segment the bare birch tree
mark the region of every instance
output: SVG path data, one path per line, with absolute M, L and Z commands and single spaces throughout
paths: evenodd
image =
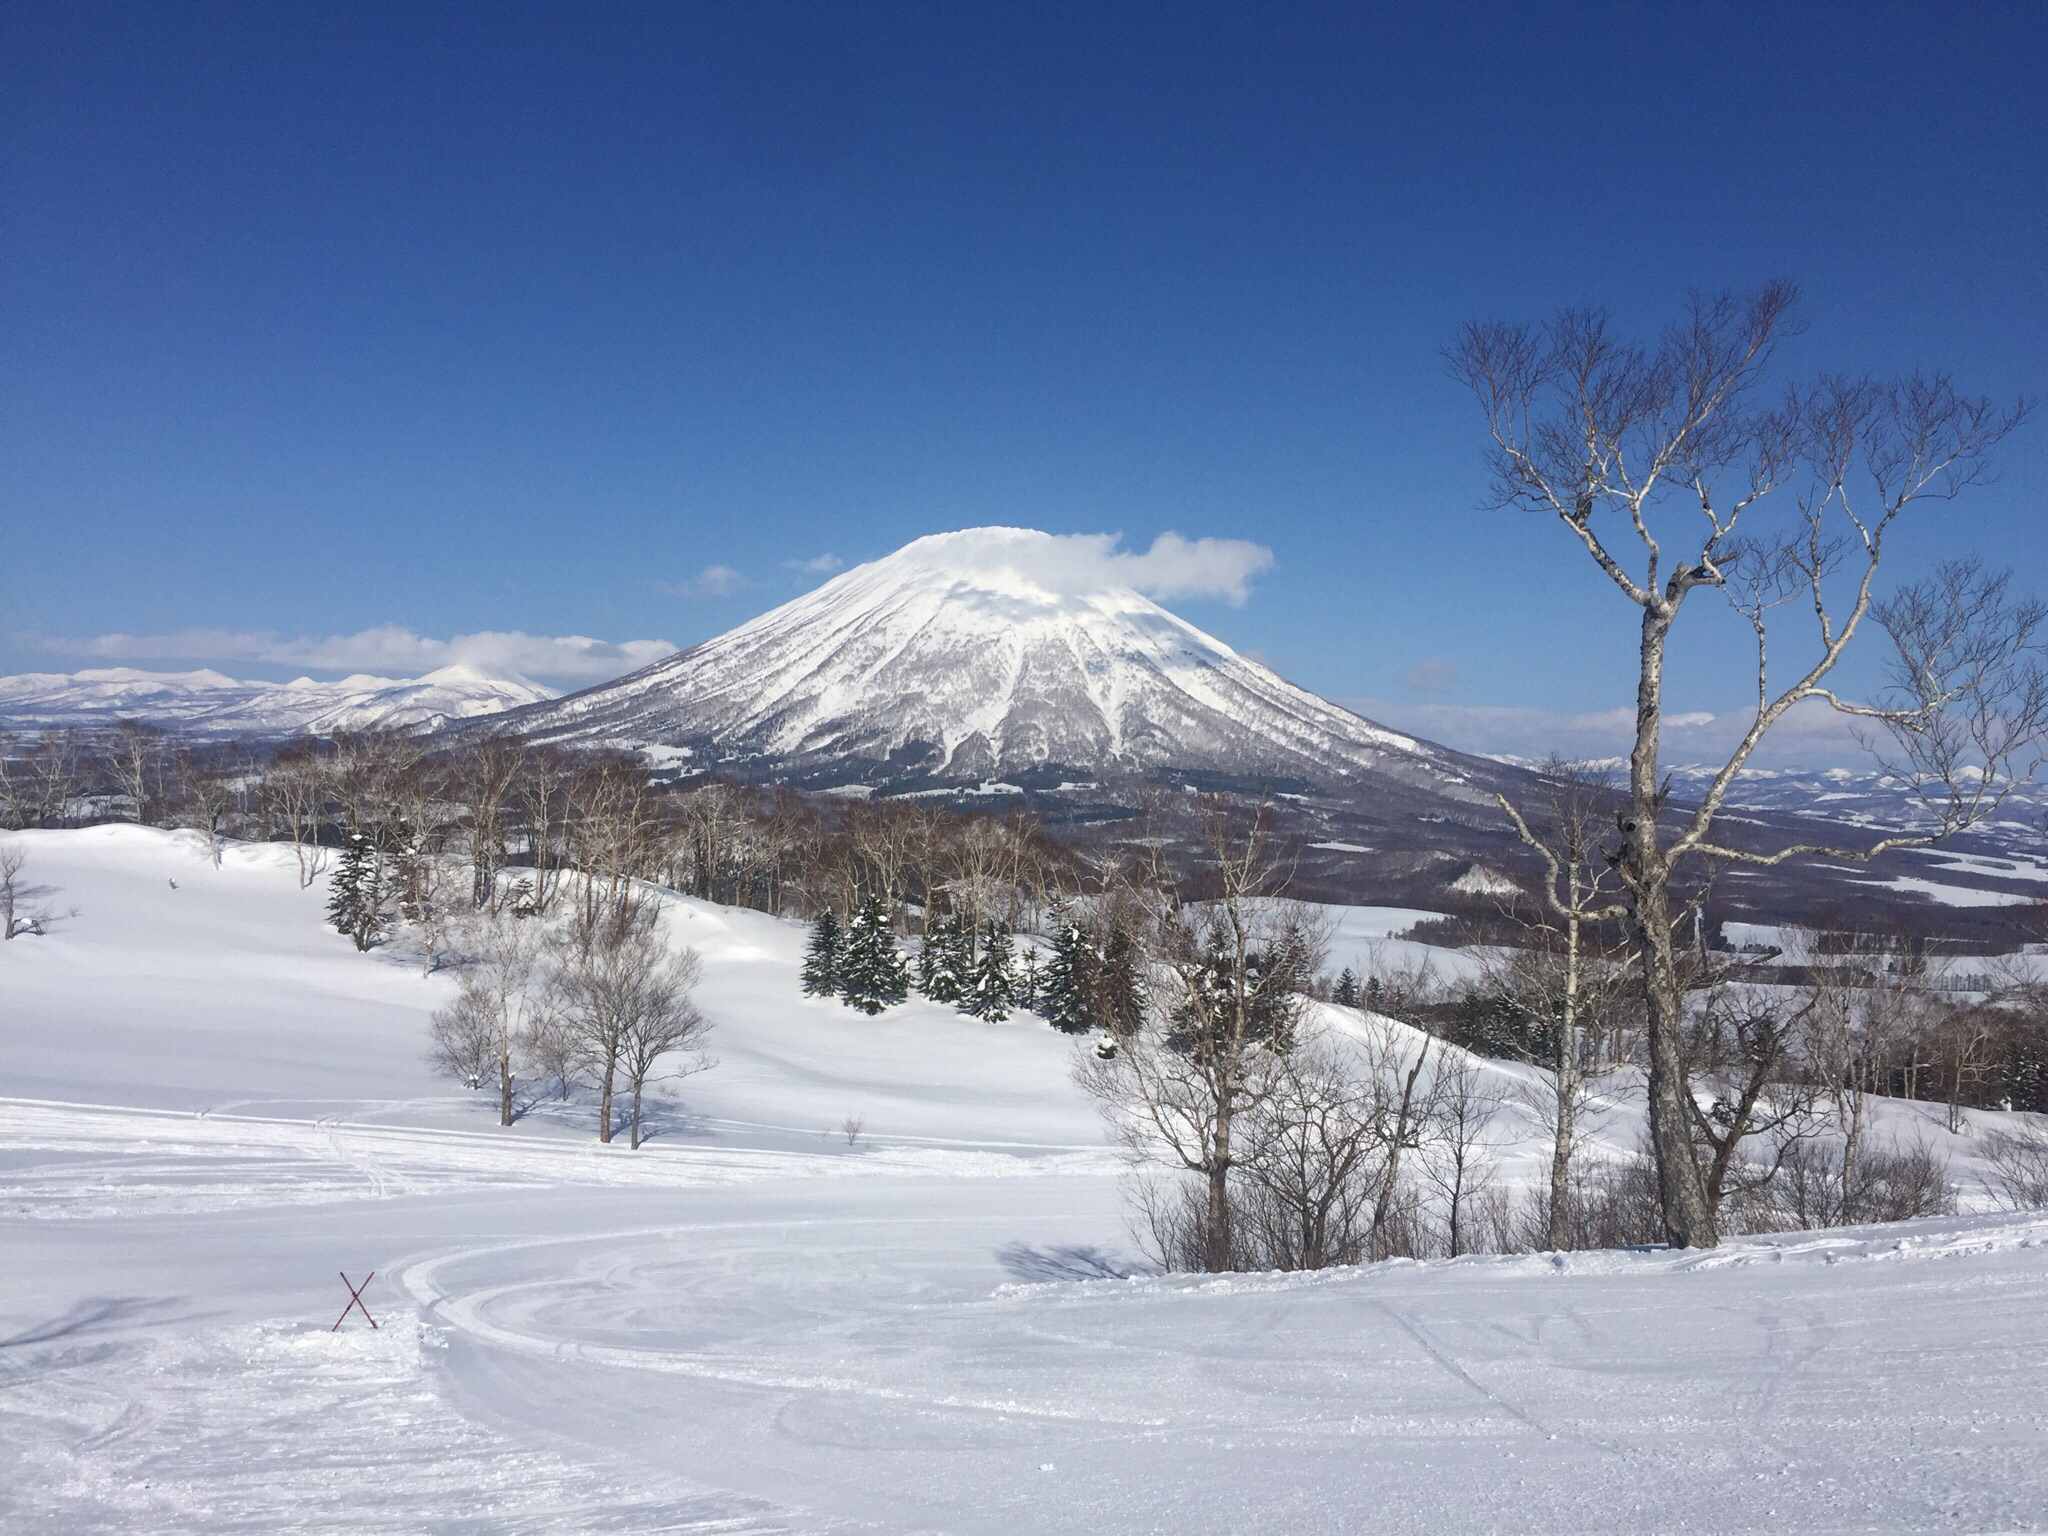
M 534 1044 L 551 1025 L 553 996 L 547 969 L 549 954 L 540 921 L 486 913 L 477 915 L 466 935 L 474 958 L 462 976 L 459 997 L 432 1016 L 435 1064 L 477 1086 L 487 1076 L 495 1079 L 501 1125 L 510 1126 L 515 1118 L 516 1094 Z
M 102 735 L 98 746 L 101 763 L 118 790 L 134 807 L 134 820 L 141 825 L 151 824 L 161 812 L 166 790 L 166 770 L 169 753 L 167 734 L 162 728 L 136 719 L 121 719 Z
M 1695 1149 L 1684 1057 L 1686 1009 L 1672 906 L 1673 883 L 1691 861 L 1770 866 L 1805 854 L 1864 860 L 1890 848 L 1927 843 L 1986 816 L 2035 765 L 2048 713 L 2048 680 L 2040 661 L 2041 607 L 2009 597 L 2003 578 L 1960 563 L 1881 601 L 1875 584 L 1893 527 L 1919 504 L 1955 499 L 1985 478 L 1991 451 L 2023 415 L 1962 394 L 1945 375 L 1881 383 L 1832 377 L 1764 399 L 1777 344 L 1791 331 L 1792 286 L 1775 282 L 1748 296 L 1697 297 L 1654 349 L 1625 342 L 1601 311 L 1568 310 L 1546 326 L 1469 324 L 1447 354 L 1452 373 L 1475 392 L 1490 427 L 1496 504 L 1553 517 L 1636 614 L 1636 717 L 1617 870 L 1646 991 L 1650 1122 L 1668 1238 L 1676 1246 L 1713 1246 L 1720 1228 Z M 1929 824 L 1857 847 L 1802 843 L 1761 850 L 1721 839 L 1714 821 L 1732 784 L 1774 727 L 1799 705 L 1828 705 L 1887 735 L 1895 764 L 1921 787 Z M 1753 714 L 1694 808 L 1669 807 L 1661 760 L 1666 649 L 1689 598 L 1704 588 L 1722 593 L 1753 636 Z M 1891 689 L 1872 703 L 1838 695 L 1832 677 L 1868 618 L 1889 633 L 1896 654 Z M 1782 675 L 1773 673 L 1773 639 L 1785 641 L 1781 617 L 1804 612 L 1805 637 Z
M 641 892 L 593 907 L 578 906 L 568 932 L 556 943 L 553 996 L 582 1073 L 599 1092 L 599 1141 L 609 1144 L 616 1129 L 615 1098 L 622 1083 L 631 1097 L 632 1146 L 639 1147 L 643 1091 L 658 1063 L 668 1054 L 693 1049 L 709 1029 L 688 998 L 699 971 L 693 951 L 670 952 L 661 933 L 658 903 Z M 694 1071 L 710 1063 L 701 1061 L 684 1069 Z
M 1601 923 L 1624 915 L 1616 899 L 1619 883 L 1602 836 L 1613 824 L 1614 790 L 1606 775 L 1593 766 L 1553 756 L 1541 766 L 1549 797 L 1547 822 L 1539 835 L 1510 800 L 1498 798 L 1523 842 L 1537 854 L 1546 869 L 1537 911 L 1523 915 L 1533 941 L 1532 948 L 1501 960 L 1506 988 L 1534 1000 L 1556 1027 L 1550 1109 L 1553 1143 L 1547 1202 L 1547 1241 L 1554 1252 L 1570 1246 L 1570 1195 L 1580 1116 L 1590 1102 L 1581 1045 L 1589 1002 L 1599 1023 L 1625 976 L 1599 937 Z

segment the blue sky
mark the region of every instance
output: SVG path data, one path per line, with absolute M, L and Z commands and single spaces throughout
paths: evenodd
M 1532 750 L 1629 701 L 1629 614 L 1553 528 L 1481 509 L 1480 419 L 1438 357 L 1459 323 L 1597 301 L 1652 329 L 1694 288 L 1800 281 L 1808 329 L 1787 357 L 1796 371 L 1942 368 L 1995 397 L 2043 393 L 2048 364 L 2048 26 L 2038 5 L 1495 7 L 988 5 L 54 5 L 25 0 L 0 13 L 0 669 L 208 665 L 251 677 L 438 656 L 428 642 L 481 632 L 591 637 L 621 648 L 561 662 L 557 682 L 719 632 L 849 563 L 934 531 L 997 522 L 1075 533 L 1251 539 L 1274 554 L 1244 600 L 1177 598 L 1175 608 L 1304 685 L 1464 746 Z M 1974 551 L 2048 586 L 2048 422 L 2009 443 L 1998 483 L 1911 533 L 1900 565 Z M 1707 647 L 1680 656 L 1674 702 L 1706 712 L 1739 707 L 1742 689 Z

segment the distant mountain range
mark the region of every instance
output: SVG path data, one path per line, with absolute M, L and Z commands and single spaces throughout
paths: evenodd
M 68 727 L 93 727 L 130 717 L 195 736 L 272 738 L 379 727 L 437 728 L 452 722 L 551 699 L 554 692 L 524 679 L 490 677 L 470 667 L 455 664 L 412 680 L 360 675 L 324 682 L 304 677 L 288 683 L 240 681 L 213 671 L 158 673 L 122 668 L 0 677 L 0 728 L 19 732 Z

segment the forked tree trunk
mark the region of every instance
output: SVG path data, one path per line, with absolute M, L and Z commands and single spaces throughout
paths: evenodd
M 1634 936 L 1643 961 L 1649 1054 L 1648 1106 L 1651 1135 L 1659 1171 L 1660 1191 L 1667 1241 L 1678 1248 L 1713 1247 L 1719 1243 L 1718 1223 L 1702 1177 L 1693 1140 L 1689 1082 L 1684 1051 L 1684 998 L 1670 926 L 1666 886 L 1660 881 L 1636 893 Z

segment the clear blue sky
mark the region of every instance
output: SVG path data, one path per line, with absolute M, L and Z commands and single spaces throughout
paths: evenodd
M 924 533 L 981 523 L 1256 539 L 1277 557 L 1242 607 L 1196 600 L 1175 607 L 1310 688 L 1458 730 L 1459 710 L 1597 711 L 1627 702 L 1627 615 L 1552 528 L 1481 510 L 1480 422 L 1437 355 L 1460 322 L 1596 300 L 1653 327 L 1693 288 L 1793 277 L 1809 295 L 1796 364 L 1858 371 L 1940 366 L 1995 396 L 2048 393 L 2048 10 L 2039 4 L 1488 7 L 992 5 L 64 5 L 12 0 L 0 22 L 0 669 L 64 669 L 122 659 L 53 645 L 107 634 L 331 637 L 388 625 L 431 638 L 488 630 L 693 643 L 786 598 L 817 556 L 866 559 Z M 1909 542 L 1912 559 L 1974 549 L 2048 584 L 2048 421 L 2007 447 L 2002 481 Z M 287 676 L 248 640 L 156 641 L 137 660 Z M 1722 710 L 1741 701 L 1702 664 L 1678 675 L 1683 704 Z

